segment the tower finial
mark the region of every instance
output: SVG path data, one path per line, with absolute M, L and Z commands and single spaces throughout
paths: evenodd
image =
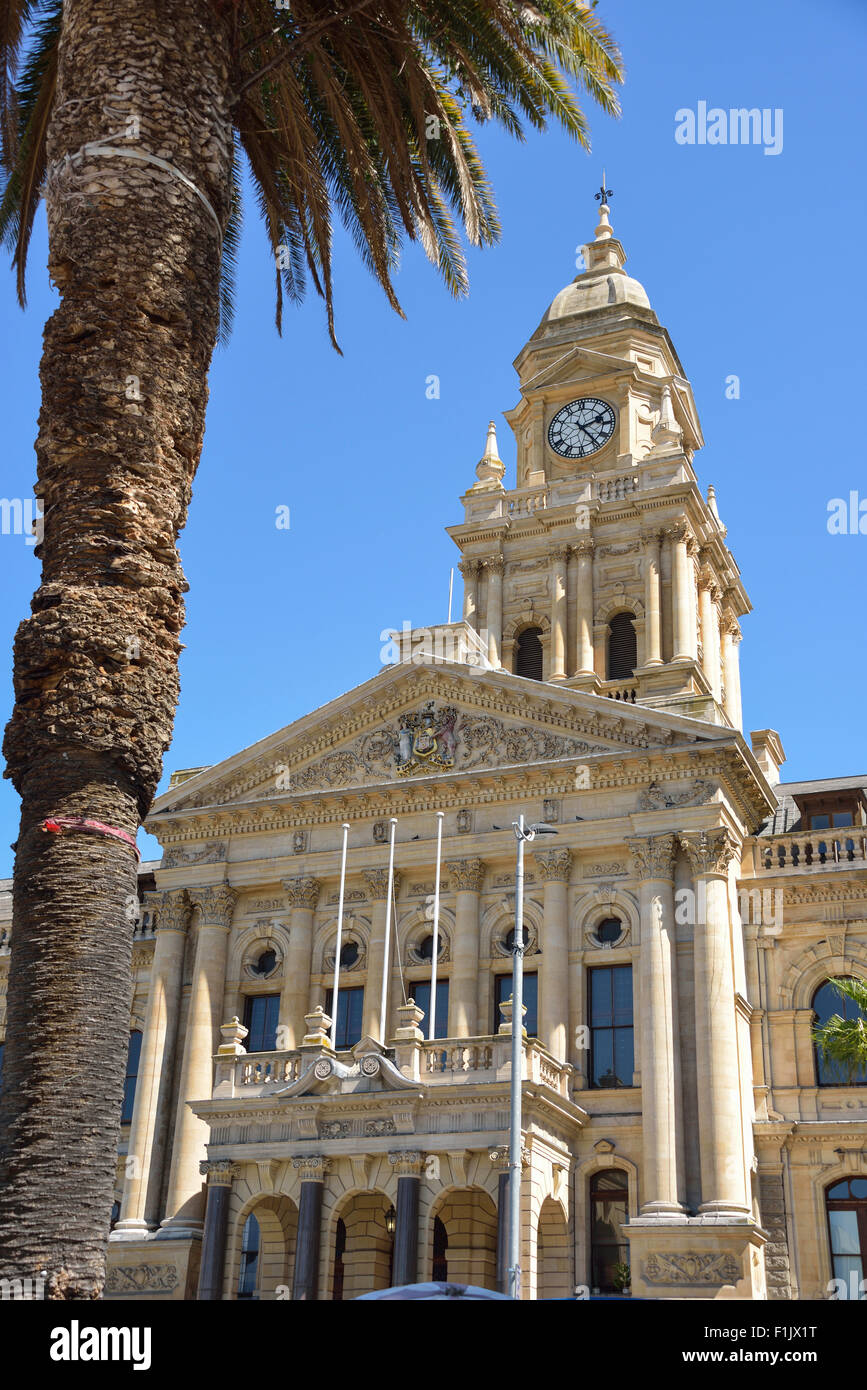
M 505 466 L 499 457 L 495 423 L 492 419 L 489 423 L 484 453 L 478 464 L 476 470 L 478 481 L 474 486 L 479 487 L 502 486 L 502 478 L 505 472 Z
M 600 202 L 600 213 L 599 222 L 595 230 L 595 237 L 597 241 L 610 239 L 613 234 L 608 216 L 609 210 L 608 200 L 613 194 L 613 190 L 606 187 L 606 172 L 603 168 L 603 177 L 600 189 L 594 196 L 596 200 Z

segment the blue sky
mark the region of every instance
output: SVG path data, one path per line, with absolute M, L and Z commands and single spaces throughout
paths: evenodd
M 707 444 L 695 459 L 701 484 L 712 483 L 755 612 L 743 621 L 742 670 L 746 729 L 775 727 L 783 737 L 787 780 L 860 773 L 867 769 L 860 722 L 867 658 L 862 634 L 866 536 L 828 534 L 828 502 L 854 491 L 867 502 L 863 433 L 863 100 L 867 13 L 860 0 L 703 5 L 685 0 L 600 0 L 598 12 L 620 41 L 628 72 L 619 122 L 590 109 L 594 151 L 588 156 L 556 130 L 518 145 L 492 129 L 477 134 L 498 198 L 504 231 L 498 247 L 469 254 L 471 297 L 454 302 L 417 246 L 407 248 L 397 285 L 407 321 L 395 316 L 342 233 L 337 236 L 335 274 L 339 358 L 329 346 L 320 301 L 286 311 L 282 341 L 273 329 L 273 270 L 252 204 L 242 247 L 235 335 L 214 357 L 205 444 L 181 551 L 190 586 L 180 705 L 162 786 L 173 769 L 215 762 L 376 674 L 382 628 L 445 620 L 450 567 L 458 555 L 443 528 L 462 519 L 458 497 L 473 480 L 489 417 L 497 420 L 508 485 L 514 485 L 514 443 L 501 414 L 518 400 L 513 360 L 556 292 L 574 276 L 575 246 L 592 237 L 602 168 L 613 191 L 612 223 L 693 384 Z M 54 301 L 47 283 L 44 218 L 40 218 L 31 253 L 28 310 L 17 309 L 11 271 L 0 272 L 5 433 L 2 495 L 32 496 L 41 329 Z M 761 146 L 682 145 L 675 142 L 676 111 L 707 107 L 783 110 L 783 150 L 766 156 Z M 0 719 L 11 710 L 11 643 L 38 580 L 38 563 L 21 536 L 0 535 Z M 11 873 L 18 799 L 7 781 L 0 784 L 0 875 Z M 726 399 L 726 378 L 740 377 L 740 399 Z M 429 375 L 441 378 L 440 399 L 426 398 Z M 274 526 L 279 506 L 290 508 L 289 530 Z M 159 853 L 155 841 L 142 835 L 144 854 Z

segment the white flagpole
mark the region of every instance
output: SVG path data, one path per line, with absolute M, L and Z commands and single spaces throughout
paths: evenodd
M 454 568 L 450 568 L 448 614 L 448 623 L 450 624 L 452 620 L 452 605 L 454 576 Z
M 338 918 L 332 997 L 332 1016 L 331 1039 L 332 1047 L 336 1050 L 338 1008 L 340 958 L 342 947 L 342 936 L 344 909 L 344 901 L 348 835 L 350 826 L 345 822 L 342 826 L 343 834 L 339 893 Z
M 437 812 L 437 845 L 434 899 L 433 940 L 431 976 L 428 1037 L 432 1042 L 435 1038 L 436 1008 L 437 964 L 439 941 L 440 887 L 442 836 L 444 812 Z
M 380 1042 L 384 1047 L 387 1022 L 387 1006 L 389 975 L 389 957 L 394 866 L 395 835 L 396 831 L 397 819 L 393 817 L 390 820 L 390 841 L 385 930 L 380 1017 Z

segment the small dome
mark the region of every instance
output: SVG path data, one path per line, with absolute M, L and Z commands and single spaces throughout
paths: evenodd
M 650 302 L 644 287 L 637 280 L 620 272 L 612 271 L 607 274 L 583 273 L 557 294 L 543 318 L 543 324 L 601 309 L 614 304 L 630 304 L 651 310 Z

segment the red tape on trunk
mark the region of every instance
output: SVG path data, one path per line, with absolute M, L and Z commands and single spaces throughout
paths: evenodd
M 58 817 L 47 818 L 42 824 L 41 829 L 46 832 L 61 835 L 70 830 L 78 830 L 120 840 L 132 848 L 139 862 L 141 857 L 134 838 L 123 830 L 108 826 L 98 821 L 82 817 Z

